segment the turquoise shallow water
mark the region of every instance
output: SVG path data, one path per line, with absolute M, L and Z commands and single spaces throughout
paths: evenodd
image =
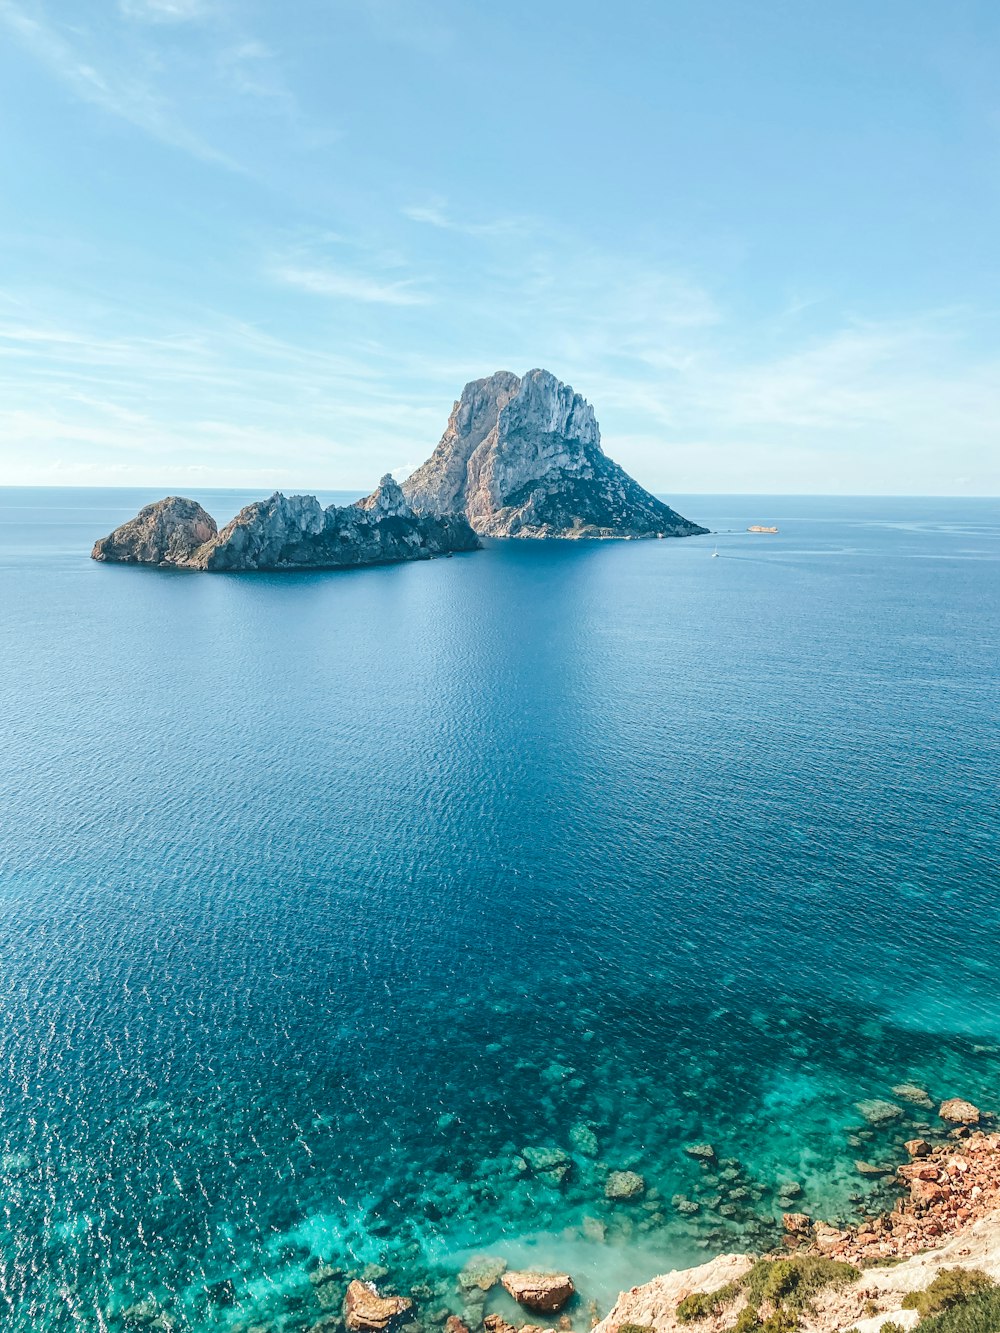
M 890 1093 L 903 1080 L 1000 1109 L 997 670 L 1000 635 L 1000 503 L 993 501 L 674 497 L 681 512 L 724 533 L 716 539 L 596 544 L 506 543 L 454 560 L 347 573 L 212 577 L 94 565 L 89 545 L 154 495 L 134 491 L 0 491 L 0 598 L 3 607 L 0 864 L 0 1306 L 9 1329 L 124 1329 L 161 1310 L 176 1329 L 309 1329 L 324 1313 L 310 1274 L 319 1258 L 419 1295 L 416 1319 L 431 1331 L 445 1309 L 461 1310 L 453 1274 L 474 1251 L 572 1269 L 586 1304 L 674 1264 L 773 1238 L 784 1182 L 799 1183 L 806 1210 L 844 1217 L 880 1198 L 853 1160 L 886 1161 L 926 1113 Z M 606 1172 L 626 1167 L 646 1176 L 647 1195 L 626 1205 L 603 1199 Z M 865 1097 L 898 1101 L 906 1115 L 871 1131 L 854 1104 Z M 526 1147 L 565 1153 L 566 1175 L 524 1169 Z M 198 495 L 223 520 L 251 496 Z M 682 1149 L 707 1139 L 722 1159 L 706 1170 Z M 743 527 L 777 521 L 778 537 L 749 537 Z

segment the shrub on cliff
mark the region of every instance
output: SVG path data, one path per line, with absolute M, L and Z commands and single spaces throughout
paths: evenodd
M 1000 1328 L 1000 1288 L 994 1286 L 981 1290 L 976 1294 L 953 1305 L 942 1313 L 921 1320 L 918 1333 L 996 1333 Z
M 696 1321 L 718 1313 L 735 1299 L 741 1287 L 738 1283 L 732 1282 L 712 1292 L 699 1291 L 691 1293 L 680 1302 L 676 1310 L 677 1319 L 683 1323 Z
M 991 1290 L 996 1291 L 995 1283 L 979 1269 L 965 1269 L 956 1267 L 941 1270 L 924 1291 L 908 1293 L 902 1301 L 903 1309 L 916 1309 L 922 1318 L 935 1315 L 967 1302 L 972 1298 Z
M 747 1303 L 736 1319 L 733 1333 L 791 1333 L 798 1327 L 798 1315 L 809 1309 L 812 1298 L 825 1287 L 844 1284 L 858 1278 L 859 1270 L 850 1264 L 822 1257 L 805 1255 L 773 1260 L 759 1259 L 744 1277 L 712 1292 L 693 1292 L 683 1299 L 675 1310 L 678 1320 L 683 1323 L 696 1321 L 718 1313 L 744 1292 Z
M 848 1263 L 817 1256 L 806 1255 L 773 1260 L 759 1260 L 744 1278 L 749 1305 L 759 1309 L 764 1304 L 770 1304 L 776 1309 L 799 1311 L 807 1309 L 814 1295 L 828 1286 L 845 1284 L 859 1277 L 859 1270 Z

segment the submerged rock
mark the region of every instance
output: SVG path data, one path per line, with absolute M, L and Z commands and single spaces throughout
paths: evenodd
M 685 536 L 705 532 L 645 490 L 603 452 L 593 408 L 578 394 L 545 370 L 535 369 L 521 378 L 505 370 L 467 384 L 449 419 L 448 426 L 433 454 L 402 486 L 408 502 L 418 511 L 436 514 L 463 512 L 478 533 L 501 537 Z
M 147 564 L 215 572 L 276 571 L 335 568 L 404 561 L 476 549 L 481 544 L 464 517 L 455 514 L 418 516 L 407 504 L 397 483 L 387 474 L 374 493 L 353 505 L 322 507 L 315 496 L 285 496 L 280 493 L 246 507 L 219 532 L 213 519 L 195 502 L 172 497 L 143 509 L 137 517 L 96 543 L 91 554 L 95 560 Z
M 893 1095 L 923 1109 L 928 1110 L 933 1108 L 933 1102 L 928 1092 L 918 1085 L 904 1083 L 893 1087 L 892 1091 Z
M 341 1306 L 344 1294 L 344 1270 L 321 1262 L 310 1274 L 310 1281 L 315 1290 L 316 1298 L 322 1309 L 330 1311 L 337 1309 Z
M 860 1101 L 855 1106 L 869 1125 L 878 1126 L 890 1123 L 901 1118 L 903 1114 L 902 1108 L 895 1104 L 884 1100 L 869 1099 Z
M 799 1182 L 789 1181 L 779 1182 L 778 1191 L 779 1195 L 784 1198 L 793 1199 L 800 1197 L 803 1192 L 803 1187 Z
M 408 1298 L 400 1296 L 381 1297 L 370 1285 L 356 1279 L 348 1285 L 344 1305 L 344 1318 L 347 1328 L 352 1333 L 384 1333 L 394 1320 L 411 1309 L 414 1302 Z
M 855 1168 L 859 1174 L 868 1177 L 881 1177 L 886 1176 L 892 1173 L 891 1167 L 874 1164 L 864 1160 L 855 1160 Z
M 570 1171 L 571 1163 L 569 1156 L 563 1149 L 553 1146 L 540 1146 L 522 1148 L 521 1157 L 533 1173 L 547 1183 L 557 1185 L 561 1183 Z
M 124 1309 L 120 1313 L 120 1319 L 126 1328 L 170 1330 L 173 1326 L 171 1321 L 157 1301 L 151 1296 Z
M 484 1292 L 489 1291 L 500 1279 L 508 1267 L 505 1259 L 485 1256 L 472 1258 L 460 1272 L 458 1278 L 459 1287 L 466 1291 L 476 1288 Z
M 572 1296 L 575 1290 L 571 1277 L 564 1273 L 543 1273 L 531 1271 L 511 1271 L 504 1274 L 502 1284 L 515 1301 L 535 1311 L 550 1313 L 559 1311 Z
M 570 1142 L 577 1151 L 586 1156 L 597 1157 L 599 1150 L 599 1143 L 594 1129 L 588 1123 L 578 1123 L 571 1127 L 569 1134 Z
M 627 1200 L 639 1197 L 645 1192 L 646 1185 L 643 1176 L 633 1171 L 610 1171 L 605 1184 L 605 1195 L 608 1199 L 617 1200 Z
M 714 1146 L 709 1143 L 696 1143 L 684 1146 L 684 1152 L 689 1156 L 695 1159 L 706 1163 L 716 1161 L 716 1152 Z

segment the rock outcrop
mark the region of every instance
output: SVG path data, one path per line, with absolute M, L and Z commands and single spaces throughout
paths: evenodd
M 597 1327 L 595 1333 L 616 1333 L 627 1325 L 638 1326 L 660 1333 L 674 1333 L 680 1326 L 676 1311 L 681 1300 L 695 1292 L 713 1292 L 745 1276 L 754 1262 L 750 1255 L 726 1254 L 698 1267 L 670 1272 L 621 1294 L 610 1313 Z
M 749 1294 L 739 1286 L 755 1262 L 770 1263 L 785 1259 L 832 1264 L 827 1273 L 834 1278 L 838 1264 L 842 1278 L 817 1289 L 795 1318 L 800 1333 L 836 1333 L 855 1328 L 861 1333 L 879 1333 L 886 1323 L 911 1330 L 919 1316 L 909 1297 L 926 1289 L 942 1270 L 963 1269 L 984 1273 L 995 1282 L 1000 1281 L 1000 1134 L 970 1131 L 963 1125 L 940 1141 L 914 1140 L 907 1146 L 911 1161 L 897 1168 L 900 1181 L 909 1191 L 891 1210 L 841 1229 L 801 1214 L 785 1214 L 783 1248 L 757 1261 L 745 1254 L 727 1254 L 697 1268 L 674 1271 L 621 1294 L 611 1312 L 596 1327 L 593 1333 L 621 1333 L 628 1326 L 640 1325 L 651 1333 L 683 1333 L 694 1326 L 702 1333 L 731 1333 Z M 677 1309 L 686 1300 L 689 1309 Z
M 350 1333 L 384 1333 L 397 1318 L 410 1310 L 414 1304 L 411 1299 L 399 1296 L 380 1297 L 371 1285 L 358 1280 L 352 1280 L 347 1289 L 344 1305 L 344 1322 Z
M 959 1098 L 952 1098 L 943 1102 L 938 1111 L 939 1117 L 954 1124 L 965 1125 L 978 1125 L 982 1117 L 980 1110 L 973 1104 L 966 1100 Z
M 624 537 L 687 536 L 705 532 L 645 490 L 603 452 L 598 424 L 589 402 L 545 370 L 531 370 L 522 378 L 504 371 L 467 384 L 450 417 L 446 431 L 431 457 L 402 484 L 405 496 L 416 511 L 431 514 L 464 513 L 477 533 L 501 537 Z
M 193 500 L 171 496 L 142 508 L 136 516 L 96 543 L 91 556 L 97 560 L 127 563 L 185 565 L 199 549 L 217 536 L 217 525 L 212 516 Z
M 190 500 L 171 497 L 145 508 L 133 519 L 96 543 L 91 554 L 95 560 L 147 564 L 184 569 L 234 572 L 337 568 L 402 561 L 477 549 L 480 541 L 464 517 L 454 514 L 418 515 L 409 507 L 396 480 L 387 474 L 374 493 L 353 505 L 322 507 L 314 496 L 285 496 L 280 493 L 246 507 L 221 530 L 201 506 Z
M 501 1280 L 503 1286 L 515 1301 L 534 1311 L 548 1313 L 554 1313 L 561 1309 L 574 1294 L 574 1284 L 569 1275 L 564 1273 L 544 1273 L 528 1271 L 512 1271 L 504 1274 Z

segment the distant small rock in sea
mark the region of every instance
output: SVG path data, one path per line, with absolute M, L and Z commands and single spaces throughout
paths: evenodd
M 374 493 L 352 505 L 322 507 L 315 496 L 285 496 L 280 493 L 246 507 L 219 532 L 215 520 L 196 501 L 172 496 L 143 508 L 137 516 L 94 544 L 93 560 L 216 572 L 277 571 L 338 568 L 397 562 L 478 549 L 481 542 L 463 515 L 418 515 L 409 507 L 397 482 L 387 473 Z
M 534 369 L 521 378 L 505 370 L 467 384 L 453 410 L 444 435 L 429 459 L 402 484 L 405 496 L 416 511 L 431 514 L 464 513 L 477 533 L 498 537 L 675 537 L 702 534 L 707 530 L 687 520 L 642 487 L 603 451 L 593 407 L 579 394 L 545 370 Z

